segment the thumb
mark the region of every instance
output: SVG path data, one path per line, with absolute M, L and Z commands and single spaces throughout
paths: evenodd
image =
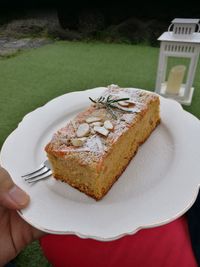
M 19 209 L 24 208 L 28 204 L 30 199 L 28 195 L 21 189 L 16 185 L 13 182 L 9 174 L 4 168 L 0 167 L 0 206 L 3 206 L 7 208 L 14 209 Z

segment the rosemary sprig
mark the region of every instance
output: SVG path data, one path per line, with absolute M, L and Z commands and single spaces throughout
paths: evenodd
M 130 99 L 128 98 L 112 99 L 112 96 L 110 95 L 108 96 L 106 97 L 108 98 L 106 98 L 102 96 L 95 100 L 90 97 L 89 98 L 92 102 L 96 104 L 100 104 L 104 106 L 111 114 L 114 118 L 115 119 L 117 119 L 117 117 L 113 109 L 117 109 L 121 111 L 131 112 L 133 112 L 126 109 L 125 111 L 122 107 L 117 106 L 114 104 L 112 103 L 117 103 L 121 101 L 125 101 Z

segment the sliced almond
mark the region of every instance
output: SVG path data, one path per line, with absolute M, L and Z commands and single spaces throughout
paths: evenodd
M 106 120 L 104 123 L 104 127 L 108 130 L 112 130 L 114 126 L 113 125 L 111 122 L 112 121 Z
M 75 138 L 71 139 L 71 141 L 72 145 L 78 147 L 82 146 L 85 142 L 87 138 L 83 137 L 81 138 Z
M 136 105 L 134 104 L 136 103 L 132 100 L 126 100 L 125 102 L 132 106 Z
M 91 123 L 92 126 L 102 126 L 102 122 L 98 121 Z
M 129 103 L 126 101 L 120 101 L 117 103 L 121 106 L 125 107 L 129 106 Z
M 76 132 L 77 137 L 83 137 L 87 136 L 90 131 L 90 128 L 88 123 L 83 123 L 81 124 L 80 124 Z
M 91 116 L 93 117 L 88 117 L 86 120 L 87 123 L 89 123 L 101 121 L 101 118 L 99 117 L 95 117 Z
M 106 136 L 110 133 L 109 132 L 105 127 L 98 126 L 94 126 L 94 131 L 104 136 Z

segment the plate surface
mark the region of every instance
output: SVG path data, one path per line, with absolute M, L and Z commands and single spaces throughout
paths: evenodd
M 66 184 L 57 181 L 52 177 L 32 185 L 26 184 L 20 176 L 25 173 L 36 168 L 46 157 L 44 147 L 51 138 L 52 134 L 78 113 L 90 104 L 88 97 L 98 97 L 106 88 L 100 87 L 94 89 L 66 94 L 52 100 L 42 107 L 26 115 L 16 130 L 12 132 L 6 140 L 1 151 L 1 163 L 10 173 L 15 183 L 25 190 L 31 196 L 31 204 L 25 209 L 21 210 L 20 215 L 30 224 L 46 232 L 60 234 L 74 234 L 83 238 L 91 238 L 104 241 L 113 240 L 128 234 L 132 234 L 143 228 L 155 227 L 169 222 L 184 214 L 191 206 L 197 197 L 200 181 L 200 166 L 199 162 L 200 156 L 200 124 L 198 119 L 184 110 L 177 102 L 161 97 L 161 123 L 143 145 L 139 148 L 138 152 L 125 171 L 104 198 L 98 202 Z

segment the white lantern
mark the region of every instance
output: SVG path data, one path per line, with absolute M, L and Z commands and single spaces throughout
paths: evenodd
M 200 31 L 199 19 L 189 19 L 175 18 L 169 27 L 168 31 L 163 33 L 158 39 L 161 43 L 160 47 L 160 51 L 158 67 L 156 85 L 156 91 L 157 93 L 166 97 L 172 98 L 176 100 L 182 104 L 189 105 L 191 104 L 194 89 L 193 84 L 194 79 L 199 56 L 200 48 L 200 36 L 199 29 Z M 182 63 L 177 64 L 173 65 L 172 62 L 176 60 Z M 171 69 L 170 67 L 170 59 L 174 59 L 171 61 Z M 174 29 L 171 31 L 172 27 Z

